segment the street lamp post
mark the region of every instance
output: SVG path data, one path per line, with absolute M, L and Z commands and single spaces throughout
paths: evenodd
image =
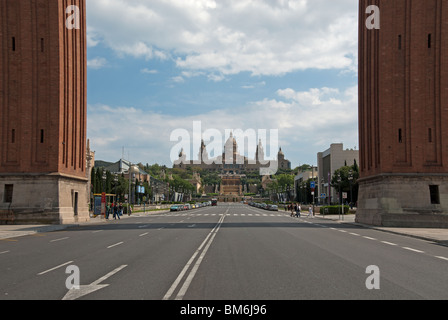
M 102 183 L 103 181 L 102 189 L 101 206 L 102 206 L 101 211 L 101 216 L 103 217 L 104 214 L 105 218 L 107 213 L 106 194 L 106 177 L 107 179 L 106 171 L 107 170 L 103 169 L 102 176 Z
M 350 203 L 353 203 L 352 186 L 352 182 L 354 177 L 353 176 L 353 171 L 351 170 L 350 169 L 348 178 L 350 185 Z M 350 206 L 351 208 L 351 205 Z
M 119 175 L 115 174 L 114 179 L 115 185 L 114 185 L 116 201 L 118 203 L 117 188 L 118 180 L 118 176 Z
M 342 220 L 344 219 L 343 216 L 343 211 L 342 213 L 343 208 L 342 199 L 342 178 L 340 172 L 338 175 L 339 191 L 339 199 L 341 207 L 340 216 L 340 220 L 342 215 Z

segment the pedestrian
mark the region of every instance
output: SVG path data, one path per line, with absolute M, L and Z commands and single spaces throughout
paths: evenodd
M 300 204 L 296 204 L 295 209 L 296 213 L 296 217 L 299 217 L 297 218 L 301 217 L 300 210 L 301 212 L 301 209 Z
M 113 217 L 115 221 L 116 220 L 117 216 L 120 221 L 119 209 L 117 202 L 114 207 Z
M 119 208 L 119 215 L 122 216 L 123 214 L 123 207 L 122 203 L 120 203 Z
M 313 209 L 311 205 L 309 208 L 309 212 L 307 217 L 310 217 L 310 214 L 312 218 L 313 216 Z

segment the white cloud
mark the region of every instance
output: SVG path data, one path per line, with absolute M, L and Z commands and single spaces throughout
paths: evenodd
M 349 147 L 357 145 L 357 87 L 351 87 L 342 92 L 331 88 L 312 89 L 301 92 L 290 89 L 278 90 L 278 99 L 266 99 L 230 109 L 213 110 L 203 114 L 191 116 L 182 116 L 167 115 L 129 107 L 114 107 L 103 105 L 89 105 L 88 132 L 92 147 L 97 153 L 98 159 L 114 161 L 121 157 L 121 146 L 129 151 L 134 162 L 158 162 L 171 166 L 170 157 L 171 149 L 177 144 L 170 141 L 170 135 L 174 129 L 185 129 L 192 133 L 193 121 L 201 121 L 202 131 L 215 128 L 224 134 L 226 129 L 253 129 L 257 131 L 261 129 L 279 129 L 279 145 L 283 147 L 286 157 L 293 161 L 293 166 L 303 163 L 316 163 L 316 153 L 327 149 L 332 142 L 343 142 Z M 197 156 L 197 151 L 192 148 L 191 153 L 193 157 Z M 249 150 L 248 156 L 253 157 Z
M 101 57 L 97 57 L 87 61 L 87 66 L 92 69 L 99 69 L 103 68 L 107 65 L 107 61 L 105 58 Z
M 181 76 L 175 76 L 177 77 L 173 77 L 171 80 L 176 83 L 184 83 L 185 81 L 183 77 Z
M 145 68 L 140 71 L 140 72 L 144 74 L 158 74 L 158 70 L 151 69 Z
M 198 72 L 205 71 L 210 74 L 222 77 L 247 71 L 254 75 L 279 75 L 309 68 L 328 69 L 356 70 L 357 58 L 357 5 L 353 0 L 330 1 L 326 0 L 256 0 L 222 0 L 218 1 L 204 0 L 96 0 L 88 2 L 88 35 L 90 45 L 95 45 L 100 41 L 119 54 L 150 59 L 173 59 L 178 67 L 185 71 Z

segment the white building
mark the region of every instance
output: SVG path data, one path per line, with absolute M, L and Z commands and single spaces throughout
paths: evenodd
M 331 179 L 336 170 L 344 166 L 353 166 L 355 161 L 359 164 L 359 150 L 353 149 L 349 149 L 343 150 L 343 143 L 331 144 L 330 148 L 317 154 L 317 159 L 319 176 L 318 177 L 319 195 L 316 196 L 321 197 L 321 203 L 327 204 L 338 201 L 338 190 L 331 187 Z

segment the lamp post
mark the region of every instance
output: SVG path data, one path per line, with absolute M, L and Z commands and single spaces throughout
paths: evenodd
M 342 178 L 340 172 L 338 175 L 338 180 L 337 180 L 339 184 L 339 199 L 341 207 L 341 211 L 339 219 L 340 217 L 340 220 L 342 215 L 342 219 L 343 221 L 343 216 L 342 209 L 343 211 L 342 198 Z
M 117 189 L 118 181 L 118 176 L 119 175 L 115 174 L 114 179 L 115 185 L 114 185 L 116 201 L 118 203 Z
M 352 186 L 352 182 L 354 177 L 353 176 L 353 171 L 350 169 L 348 178 L 350 186 L 350 204 L 353 203 Z M 351 205 L 350 206 L 351 208 Z
M 104 217 L 106 216 L 106 191 L 105 193 L 106 185 L 105 187 L 106 182 L 106 178 L 107 178 L 105 169 L 103 169 L 102 176 L 102 183 L 103 181 L 102 189 L 101 206 L 101 216 Z
M 129 176 L 129 181 L 128 206 L 132 205 L 131 204 L 132 191 L 133 177 L 135 177 L 135 173 L 138 173 L 139 171 L 139 170 L 136 166 L 131 163 L 129 163 L 129 168 L 128 172 Z M 129 208 L 128 209 L 129 211 Z

